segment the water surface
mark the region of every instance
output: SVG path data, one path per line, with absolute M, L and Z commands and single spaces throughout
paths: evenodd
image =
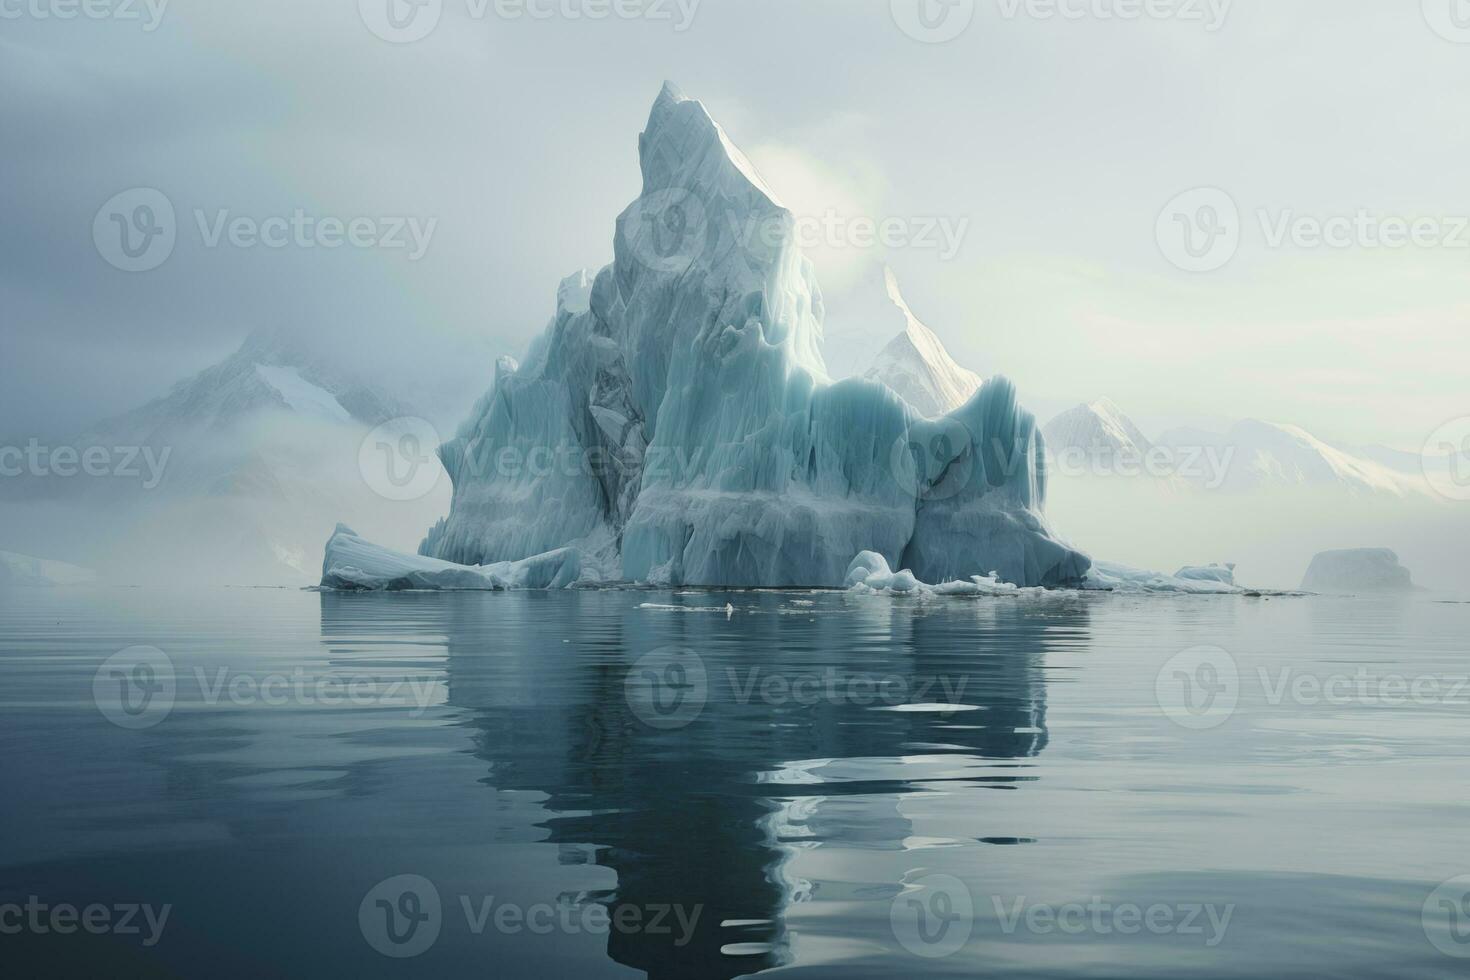
M 349 595 L 267 590 L 97 590 L 0 594 L 0 775 L 0 927 L 6 903 L 170 909 L 157 935 L 23 927 L 0 935 L 0 958 L 13 976 L 597 976 L 730 977 L 772 970 L 801 976 L 1274 977 L 1463 976 L 1470 963 L 1470 885 L 1440 885 L 1470 872 L 1466 756 L 1470 605 L 1434 601 L 1074 595 L 932 601 L 825 593 L 605 592 Z

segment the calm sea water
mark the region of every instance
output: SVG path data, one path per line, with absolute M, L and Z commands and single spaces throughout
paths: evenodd
M 772 970 L 797 976 L 1278 977 L 1464 976 L 1470 967 L 1470 683 L 1470 604 L 1411 599 L 1041 597 L 927 601 L 833 594 L 640 592 L 354 595 L 242 590 L 188 592 L 22 591 L 0 596 L 0 969 L 8 976 L 595 976 L 730 977 Z

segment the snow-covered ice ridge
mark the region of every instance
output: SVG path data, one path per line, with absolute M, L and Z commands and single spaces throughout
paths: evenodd
M 915 316 L 902 295 L 892 270 L 885 266 L 878 270 L 881 290 L 869 300 L 873 308 L 868 315 L 893 320 L 900 328 L 896 337 L 877 355 L 871 368 L 863 377 L 885 384 L 925 417 L 933 418 L 957 410 L 970 400 L 982 385 L 982 378 L 955 362 L 937 335 Z
M 1033 416 L 1018 406 L 1013 384 L 997 376 L 950 414 L 931 420 L 882 384 L 854 379 L 831 383 L 822 356 L 823 302 L 811 265 L 794 243 L 793 218 L 701 105 L 666 84 L 639 139 L 643 194 L 617 218 L 613 263 L 595 275 L 577 274 L 561 284 L 556 315 L 520 365 L 502 360 L 492 389 L 440 455 L 455 485 L 451 512 L 424 539 L 420 555 L 459 566 L 495 566 L 569 549 L 579 554 L 577 580 L 730 587 L 842 587 L 852 557 L 868 550 L 925 581 L 942 582 L 990 575 L 1019 586 L 1079 584 L 1091 559 L 1057 539 L 1043 517 L 1045 482 L 1042 439 Z M 525 466 L 535 454 L 582 465 Z

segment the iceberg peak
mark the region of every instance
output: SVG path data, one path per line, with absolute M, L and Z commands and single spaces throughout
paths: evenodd
M 717 190 L 739 191 L 737 185 L 744 183 L 759 193 L 771 207 L 784 209 L 775 193 L 758 173 L 753 165 L 699 101 L 687 97 L 671 82 L 665 82 L 652 108 L 639 142 L 640 156 L 645 194 L 672 189 L 696 193 L 702 184 Z

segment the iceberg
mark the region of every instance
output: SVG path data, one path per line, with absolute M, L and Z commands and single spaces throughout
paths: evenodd
M 321 584 L 324 588 L 352 591 L 398 591 L 421 590 L 504 591 L 530 589 L 545 590 L 571 587 L 579 583 L 581 575 L 581 553 L 574 548 L 561 549 L 519 561 L 472 567 L 394 551 L 366 541 L 345 525 L 338 525 L 327 544 L 324 557 Z
M 925 580 L 944 582 L 992 574 L 1018 586 L 1063 586 L 1082 582 L 1091 559 L 1056 538 L 1043 516 L 1046 482 L 1043 437 L 1009 381 L 995 377 L 951 413 L 933 419 L 886 385 L 859 379 L 831 382 L 822 357 L 824 305 L 811 263 L 795 245 L 795 219 L 702 106 L 666 83 L 639 139 L 643 193 L 617 218 L 612 265 L 562 281 L 555 314 L 522 363 L 501 362 L 491 389 L 440 455 L 454 485 L 450 513 L 423 539 L 419 556 L 440 564 L 384 567 L 415 582 L 455 581 L 450 565 L 482 570 L 568 551 L 580 556 L 580 579 L 710 587 L 842 587 L 852 555 L 871 552 Z M 339 544 L 334 582 L 353 583 L 363 555 Z
M 1235 586 L 1234 571 L 1236 566 L 1232 563 L 1203 566 L 1186 566 L 1175 573 L 1175 578 L 1188 581 L 1214 582 L 1230 586 Z
M 1082 588 L 1089 590 L 1128 593 L 1174 593 L 1194 595 L 1221 594 L 1239 594 L 1246 591 L 1233 583 L 1233 566 L 1187 567 L 1175 576 L 1135 568 L 1115 562 L 1097 561 L 1089 570 Z M 1229 569 L 1228 581 L 1222 574 L 1214 569 Z
M 59 587 L 94 584 L 97 580 L 97 574 L 90 569 L 63 562 L 38 558 L 11 552 L 0 552 L 0 586 L 45 587 Z
M 1331 593 L 1376 592 L 1404 592 L 1416 590 L 1410 571 L 1401 565 L 1398 555 L 1393 550 L 1382 548 L 1365 548 L 1327 551 L 1316 555 L 1308 568 L 1301 586 L 1304 591 Z

